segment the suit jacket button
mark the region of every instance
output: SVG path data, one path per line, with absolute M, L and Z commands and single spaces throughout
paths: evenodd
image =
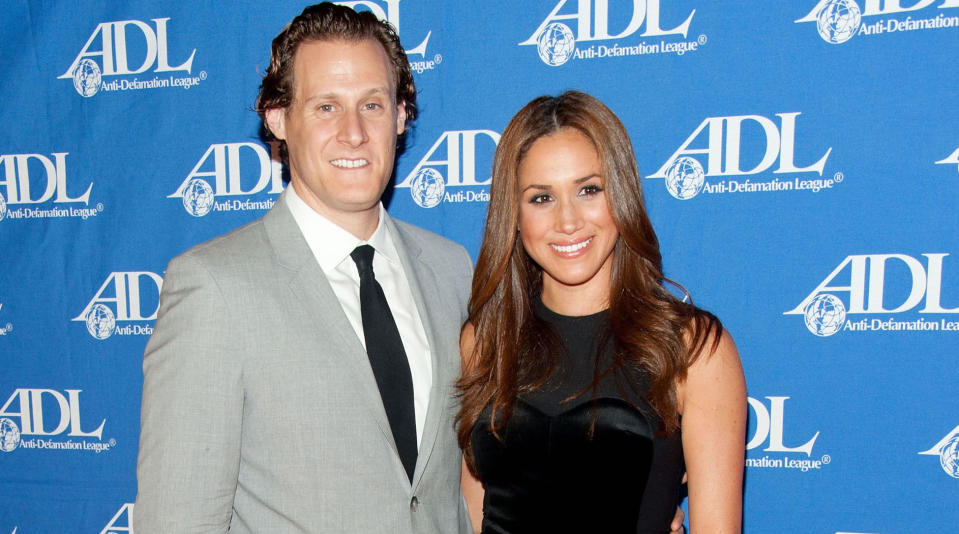
M 417 497 L 413 496 L 410 503 L 410 507 L 411 511 L 415 512 L 417 510 L 419 502 Z

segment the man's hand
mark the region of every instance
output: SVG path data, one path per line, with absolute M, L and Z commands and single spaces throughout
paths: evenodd
M 685 534 L 683 523 L 685 516 L 683 510 L 678 506 L 676 513 L 670 525 L 670 534 Z

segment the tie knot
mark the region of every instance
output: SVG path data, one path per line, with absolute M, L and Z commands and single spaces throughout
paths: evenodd
M 357 267 L 359 273 L 361 277 L 367 274 L 373 274 L 373 257 L 375 251 L 373 247 L 367 244 L 356 247 L 350 255 Z

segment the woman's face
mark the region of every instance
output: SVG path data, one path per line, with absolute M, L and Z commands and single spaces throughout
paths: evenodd
M 613 248 L 618 238 L 618 231 L 611 216 L 606 198 L 605 182 L 599 157 L 591 141 L 577 130 L 567 128 L 534 141 L 519 166 L 519 233 L 526 251 L 543 270 L 543 301 L 558 311 L 566 305 L 592 303 L 607 305 L 608 301 Z M 565 299 L 577 299 L 577 303 Z

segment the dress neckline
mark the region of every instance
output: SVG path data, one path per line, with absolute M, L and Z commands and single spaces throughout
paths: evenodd
M 606 320 L 609 312 L 608 308 L 595 313 L 581 316 L 573 316 L 561 314 L 549 308 L 543 303 L 541 295 L 537 295 L 534 300 L 533 305 L 533 311 L 535 316 L 549 323 L 563 325 L 583 325 L 600 324 Z

